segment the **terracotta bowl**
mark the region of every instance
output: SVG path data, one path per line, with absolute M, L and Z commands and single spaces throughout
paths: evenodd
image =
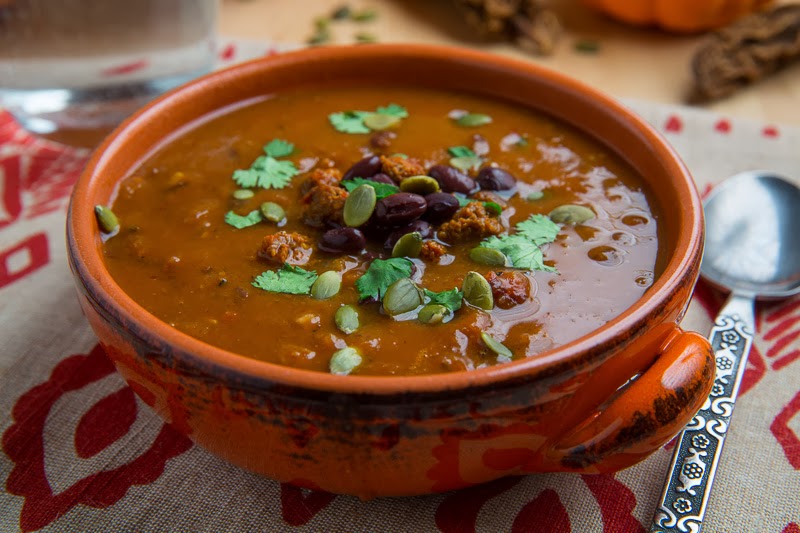
M 401 45 L 372 45 L 343 48 L 316 48 L 254 61 L 206 76 L 151 103 L 116 130 L 95 153 L 74 190 L 67 224 L 69 257 L 84 312 L 118 370 L 140 397 L 165 419 L 204 448 L 248 470 L 301 486 L 366 497 L 431 493 L 477 484 L 502 476 L 547 471 L 608 472 L 628 467 L 655 451 L 679 431 L 701 406 L 712 385 L 714 370 L 712 353 L 705 339 L 677 328 L 697 279 L 703 239 L 702 208 L 691 177 L 675 153 L 655 131 L 619 103 L 578 82 L 533 64 L 462 49 Z M 110 203 L 116 185 L 150 152 L 185 126 L 222 108 L 259 96 L 317 84 L 406 84 L 410 82 L 444 90 L 467 91 L 500 98 L 547 113 L 588 133 L 622 156 L 644 177 L 664 215 L 659 222 L 664 271 L 644 297 L 620 316 L 589 335 L 538 356 L 472 372 L 410 377 L 338 376 L 299 370 L 249 359 L 198 341 L 152 316 L 121 290 L 106 270 L 92 206 Z

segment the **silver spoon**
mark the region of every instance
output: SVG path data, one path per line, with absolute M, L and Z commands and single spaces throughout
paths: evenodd
M 714 189 L 704 203 L 706 223 L 706 242 L 700 275 L 713 284 L 731 293 L 715 321 L 709 336 L 716 358 L 716 376 L 711 395 L 697 414 L 681 433 L 676 444 L 668 476 L 650 533 L 672 532 L 699 533 L 706 510 L 711 488 L 752 342 L 754 329 L 754 299 L 775 299 L 786 298 L 800 293 L 800 188 L 792 182 L 766 171 L 752 171 L 735 175 Z

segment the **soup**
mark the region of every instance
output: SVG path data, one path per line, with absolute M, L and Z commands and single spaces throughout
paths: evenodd
M 422 89 L 380 87 L 307 90 L 273 96 L 215 115 L 170 139 L 121 182 L 111 209 L 97 208 L 105 232 L 104 255 L 109 272 L 124 291 L 155 316 L 195 338 L 248 357 L 303 369 L 354 375 L 415 375 L 469 370 L 539 354 L 579 338 L 616 317 L 643 295 L 657 275 L 658 217 L 640 178 L 618 157 L 596 141 L 542 114 L 485 97 Z

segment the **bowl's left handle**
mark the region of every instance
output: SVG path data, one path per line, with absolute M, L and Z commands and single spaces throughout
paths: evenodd
M 564 434 L 549 448 L 548 459 L 559 463 L 563 469 L 591 472 L 613 472 L 634 464 L 666 443 L 686 425 L 706 400 L 714 379 L 715 363 L 713 352 L 707 339 L 695 333 L 685 332 L 677 328 L 664 344 L 654 363 L 640 375 L 629 382 L 590 415 Z

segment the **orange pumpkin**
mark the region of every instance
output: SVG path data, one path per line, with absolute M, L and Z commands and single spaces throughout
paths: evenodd
M 758 10 L 769 4 L 774 0 L 583 0 L 586 4 L 626 23 L 643 26 L 655 25 L 670 31 L 681 32 L 699 32 L 718 28 L 724 26 L 745 15 Z

